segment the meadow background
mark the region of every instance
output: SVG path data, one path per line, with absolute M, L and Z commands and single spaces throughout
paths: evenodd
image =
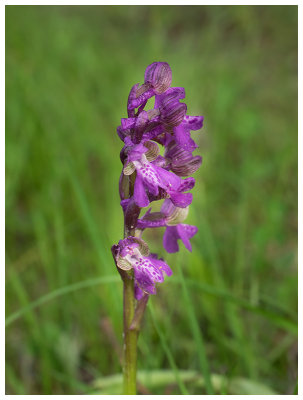
M 203 158 L 202 168 L 195 174 L 197 181 L 188 223 L 198 224 L 199 232 L 193 239 L 193 253 L 182 247 L 180 254 L 166 255 L 161 245 L 162 229 L 148 235 L 149 247 L 163 255 L 174 271 L 151 300 L 139 340 L 139 392 L 158 394 L 243 394 L 296 393 L 297 377 L 297 6 L 6 6 L 6 394 L 112 394 L 121 392 L 122 284 L 113 264 L 110 247 L 121 238 L 123 222 L 118 193 L 118 180 L 121 169 L 119 154 L 121 143 L 115 131 L 121 117 L 126 117 L 126 102 L 131 85 L 143 81 L 145 66 L 155 61 L 167 61 L 173 70 L 173 85 L 185 87 L 189 115 L 205 115 L 205 124 L 202 130 L 193 134 Z

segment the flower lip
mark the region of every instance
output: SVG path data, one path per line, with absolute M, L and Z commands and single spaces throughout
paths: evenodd
M 142 293 L 140 291 L 150 294 L 155 294 L 156 292 L 155 284 L 158 282 L 163 282 L 164 278 L 163 273 L 169 276 L 173 273 L 172 272 L 168 265 L 161 259 L 158 259 L 157 255 L 149 253 L 146 243 L 140 238 L 130 236 L 125 239 L 119 241 L 118 245 L 112 246 L 112 251 L 118 268 L 127 271 L 133 269 L 134 271 L 135 285 L 141 290 L 137 291 L 139 297 Z

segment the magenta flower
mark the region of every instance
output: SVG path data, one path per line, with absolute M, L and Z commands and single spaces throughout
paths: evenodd
M 166 227 L 166 229 L 163 238 L 163 246 L 168 253 L 174 253 L 180 250 L 179 249 L 178 240 L 181 239 L 185 246 L 190 251 L 192 251 L 192 247 L 189 240 L 197 233 L 198 229 L 194 226 L 180 223 L 186 219 L 188 212 L 188 208 L 179 208 L 174 205 L 170 199 L 166 199 L 163 204 L 160 212 L 151 213 L 151 209 L 149 209 L 142 219 L 138 219 L 137 228 L 143 230 L 147 228 Z
M 112 249 L 118 268 L 126 271 L 133 269 L 136 288 L 136 298 L 140 300 L 143 292 L 154 294 L 156 293 L 155 283 L 164 281 L 163 272 L 169 277 L 172 273 L 172 272 L 168 265 L 162 260 L 157 258 L 157 256 L 150 254 L 147 244 L 143 240 L 136 237 L 129 236 L 125 239 L 119 241 L 118 245 L 114 245 Z

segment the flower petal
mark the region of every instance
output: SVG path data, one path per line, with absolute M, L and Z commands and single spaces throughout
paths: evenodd
M 191 130 L 198 130 L 202 128 L 203 124 L 204 117 L 202 116 L 193 116 L 185 115 L 184 119 L 182 123 L 183 126 Z
M 183 192 L 190 190 L 195 186 L 195 178 L 191 177 L 189 177 L 183 180 L 182 181 L 178 189 L 178 191 Z
M 162 272 L 163 270 L 167 276 L 171 276 L 173 272 L 172 271 L 170 267 L 161 259 L 157 259 L 153 258 L 152 261 L 152 263 Z
M 139 174 L 137 174 L 134 186 L 134 195 L 133 195 L 135 203 L 140 207 L 147 207 L 149 204 L 149 200 L 144 187 L 142 178 L 141 177 Z
M 155 294 L 155 282 L 163 282 L 164 280 L 162 272 L 158 268 L 157 266 L 153 264 L 154 260 L 144 257 L 134 263 L 134 276 L 137 283 L 140 288 L 144 291 L 148 293 Z
M 146 153 L 145 154 L 146 157 L 149 162 L 154 161 L 159 155 L 160 151 L 158 145 L 154 142 L 150 141 L 146 141 L 144 144 L 144 146 L 148 149 Z
M 180 125 L 183 120 L 187 110 L 187 106 L 185 103 L 181 103 L 173 94 L 169 94 L 164 97 L 159 107 L 160 111 L 160 115 L 161 121 L 166 129 L 170 129 L 179 125 Z
M 170 226 L 166 228 L 163 238 L 163 245 L 165 249 L 168 253 L 174 253 L 179 251 L 179 246 L 177 241 L 178 237 L 177 230 L 176 232 L 176 227 L 170 227 Z
M 171 135 L 167 135 L 167 141 L 165 144 L 165 153 L 164 155 L 167 160 L 168 164 L 170 165 L 170 169 L 175 173 L 180 176 L 188 176 L 195 172 L 200 166 L 202 162 L 202 158 L 199 156 L 193 156 L 191 151 L 186 150 L 177 144 L 175 140 Z
M 154 95 L 155 93 L 153 89 L 149 89 L 137 97 L 134 97 L 130 99 L 128 105 L 128 109 L 132 117 L 132 111 L 141 105 Z
M 137 172 L 137 176 L 141 176 L 142 179 L 144 183 L 147 187 L 150 192 L 154 195 L 158 195 L 158 186 L 162 187 L 163 184 L 158 173 L 158 169 L 152 164 L 147 161 L 142 163 L 136 162 L 135 163 Z
M 137 221 L 137 228 L 142 229 L 148 228 L 163 227 L 165 226 L 166 219 L 164 214 L 160 212 L 153 212 L 155 213 L 150 213 Z
M 174 134 L 176 142 L 180 147 L 186 150 L 191 152 L 195 150 L 198 147 L 190 135 L 190 131 L 189 129 L 184 127 L 183 123 L 178 126 L 174 126 Z
M 178 224 L 176 228 L 179 236 L 182 241 L 187 249 L 190 251 L 192 251 L 192 247 L 190 242 L 189 239 L 194 236 L 197 232 L 198 230 L 196 226 L 189 225 L 183 224 Z
M 126 130 L 134 128 L 136 123 L 136 118 L 121 118 L 121 125 L 123 130 Z
M 176 174 L 179 176 L 188 176 L 196 172 L 200 167 L 202 163 L 202 157 L 197 155 L 197 156 L 192 157 L 188 160 L 190 161 L 184 162 L 182 164 L 182 161 L 178 162 L 172 162 L 171 165 L 171 170 Z
M 179 207 L 184 208 L 188 206 L 192 203 L 192 199 L 193 197 L 191 193 L 187 193 L 171 192 L 170 195 L 171 200 L 175 206 Z
M 160 167 L 154 166 L 157 172 L 161 179 L 162 184 L 161 187 L 168 191 L 173 190 L 178 190 L 178 189 L 182 182 L 182 179 L 173 173 L 164 169 Z
M 149 117 L 147 112 L 146 111 L 142 111 L 138 116 L 136 119 L 135 124 L 135 126 L 132 132 L 133 132 L 132 137 L 134 143 L 140 143 L 143 133 L 149 122 Z
M 147 256 L 150 254 L 148 245 L 147 244 L 144 240 L 138 237 L 130 236 L 128 238 L 130 242 L 136 245 L 136 243 L 138 246 L 138 248 L 140 252 L 143 256 Z
M 134 291 L 136 300 L 140 300 L 143 296 L 143 293 L 145 293 L 141 290 L 136 281 L 135 280 L 134 287 Z
M 151 279 L 152 281 L 157 282 L 163 282 L 164 280 L 162 273 L 158 269 L 156 265 L 154 265 L 154 260 L 152 260 L 146 257 L 144 257 L 141 263 L 137 264 L 139 265 L 135 267 L 137 268 L 141 268 L 144 273 L 148 275 Z
M 184 99 L 185 97 L 185 89 L 182 87 L 170 87 L 165 93 L 158 95 L 156 93 L 155 98 L 155 103 L 154 108 L 159 108 L 162 102 L 166 95 L 172 95 L 177 99 Z
M 156 290 L 155 289 L 155 285 L 153 281 L 150 277 L 148 273 L 147 275 L 142 269 L 134 268 L 134 276 L 136 284 L 137 284 L 142 291 L 152 294 L 155 294 Z
M 140 160 L 142 157 L 142 155 L 148 151 L 147 147 L 146 147 L 141 143 L 127 148 L 128 149 L 127 156 L 128 162 Z

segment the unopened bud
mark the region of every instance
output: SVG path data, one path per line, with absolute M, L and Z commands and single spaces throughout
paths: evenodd
M 169 129 L 179 125 L 183 120 L 187 110 L 187 107 L 185 103 L 180 103 L 178 99 L 173 95 L 175 94 L 171 94 L 164 97 L 160 106 L 160 114 L 161 120 L 164 126 Z
M 155 93 L 160 94 L 166 91 L 170 87 L 172 80 L 172 72 L 170 67 L 168 63 L 164 62 L 154 62 L 147 67 L 145 73 L 145 83 L 151 83 Z

